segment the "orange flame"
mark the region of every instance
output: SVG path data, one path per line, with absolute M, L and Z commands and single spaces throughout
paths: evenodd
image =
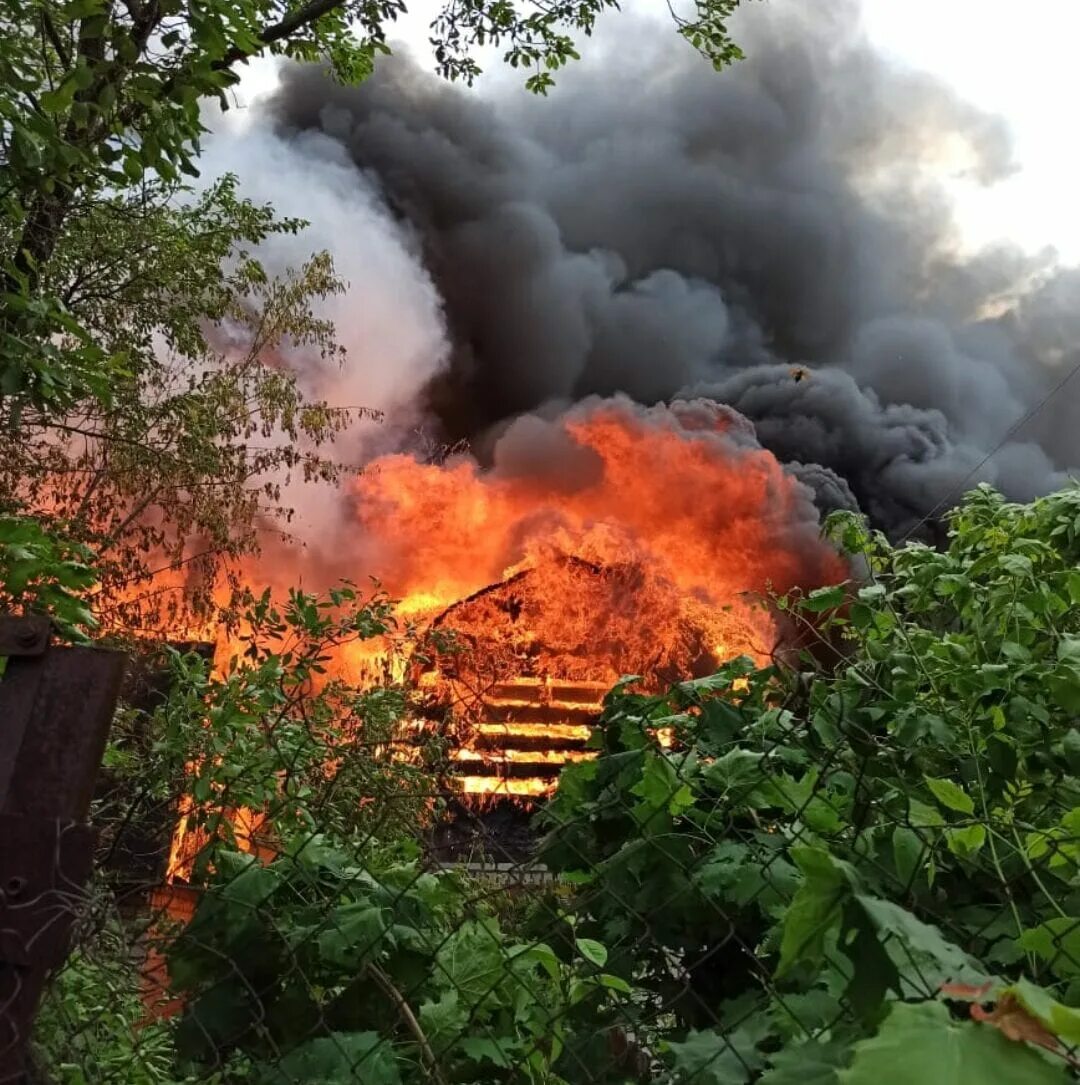
M 809 493 L 785 472 L 772 455 L 747 441 L 744 419 L 707 400 L 643 409 L 618 399 L 586 402 L 557 421 L 520 420 L 495 447 L 493 468 L 483 469 L 470 457 L 458 457 L 442 466 L 421 463 L 406 455 L 383 456 L 356 482 L 354 497 L 362 560 L 402 602 L 402 614 L 426 619 L 489 585 L 528 569 L 546 600 L 537 637 L 553 637 L 568 622 L 582 624 L 573 599 L 553 594 L 567 584 L 555 558 L 570 556 L 603 568 L 637 569 L 639 579 L 612 584 L 605 619 L 629 613 L 651 620 L 625 655 L 649 659 L 648 647 L 671 632 L 671 617 L 658 609 L 678 598 L 687 618 L 716 626 L 717 636 L 708 642 L 720 659 L 745 652 L 763 659 L 775 643 L 775 620 L 749 600 L 746 594 L 813 586 L 843 578 L 843 562 L 820 540 Z
M 810 494 L 750 437 L 745 419 L 708 400 L 644 409 L 618 399 L 588 401 L 555 421 L 519 419 L 496 444 L 490 468 L 465 455 L 436 466 L 402 454 L 380 458 L 357 480 L 353 496 L 360 558 L 402 602 L 401 613 L 433 629 L 461 635 L 467 658 L 436 652 L 438 666 L 452 674 L 451 700 L 476 725 L 457 759 L 461 764 L 487 763 L 495 775 L 458 777 L 466 793 L 542 796 L 555 784 L 541 769 L 587 756 L 571 747 L 587 736 L 604 690 L 625 673 L 640 674 L 655 684 L 708 670 L 741 653 L 763 664 L 779 640 L 776 618 L 750 596 L 773 589 L 811 588 L 844 578 L 843 561 L 820 539 Z M 539 775 L 519 778 L 517 773 L 531 764 Z M 582 681 L 593 686 L 583 694 L 572 692 Z M 512 740 L 533 739 L 525 750 Z

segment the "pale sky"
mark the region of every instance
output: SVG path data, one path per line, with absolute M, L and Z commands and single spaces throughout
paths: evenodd
M 1076 194 L 1080 188 L 1080 157 L 1075 110 L 1080 84 L 1076 55 L 1080 32 L 1080 0 L 890 0 L 863 0 L 864 20 L 877 45 L 908 63 L 942 77 L 973 104 L 1005 117 L 1013 132 L 1019 174 L 987 191 L 968 186 L 956 192 L 958 217 L 973 239 L 1011 238 L 1031 249 L 1053 244 L 1068 262 L 1080 262 L 1080 217 L 1077 213 Z
M 1008 238 L 1031 250 L 1053 244 L 1067 262 L 1080 263 L 1080 224 L 1075 195 L 1080 189 L 1080 160 L 1073 103 L 1080 92 L 1080 70 L 1075 59 L 1080 35 L 1080 0 L 922 0 L 863 0 L 864 23 L 875 44 L 898 60 L 941 77 L 973 104 L 1005 117 L 1013 133 L 1019 173 L 989 190 L 958 181 L 951 186 L 961 227 L 973 245 Z M 408 17 L 396 25 L 393 37 L 408 42 L 420 60 L 427 56 L 427 26 L 439 0 L 413 0 Z M 242 97 L 255 96 L 273 84 L 273 66 L 261 63 L 250 67 L 242 85 Z M 663 0 L 637 0 L 643 6 L 655 6 Z

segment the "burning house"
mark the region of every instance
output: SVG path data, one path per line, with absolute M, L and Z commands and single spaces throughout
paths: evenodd
M 594 756 L 587 746 L 604 695 L 622 676 L 635 675 L 642 688 L 658 690 L 680 679 L 711 673 L 724 661 L 742 654 L 764 664 L 790 639 L 768 595 L 836 582 L 847 577 L 846 564 L 821 536 L 813 492 L 756 443 L 750 426 L 734 412 L 706 399 L 644 409 L 624 398 L 590 400 L 564 413 L 523 418 L 500 437 L 490 467 L 463 453 L 435 463 L 399 453 L 377 459 L 353 483 L 350 508 L 356 532 L 353 548 L 360 566 L 380 573 L 383 584 L 415 631 L 412 676 L 448 744 L 445 785 L 452 816 L 435 831 L 435 852 L 454 856 L 478 850 L 518 855 L 527 847 L 521 816 L 552 792 L 563 765 Z M 362 640 L 339 648 L 332 667 L 346 681 L 362 686 L 380 647 Z M 170 869 L 182 873 L 198 840 L 176 840 Z M 237 811 L 241 837 L 259 837 L 249 812 Z M 417 718 L 413 732 L 419 737 L 427 723 Z
M 545 564 L 528 568 L 449 607 L 430 626 L 445 647 L 432 658 L 430 679 L 441 687 L 450 710 L 465 723 L 468 740 L 454 751 L 460 786 L 466 795 L 535 799 L 550 792 L 563 764 L 591 756 L 585 749 L 605 694 L 620 677 L 638 675 L 642 686 L 654 689 L 687 677 L 705 675 L 739 649 L 755 655 L 751 631 L 725 614 L 717 614 L 671 587 L 649 584 L 650 571 L 636 563 L 603 565 L 569 555 L 554 555 Z M 650 627 L 647 599 L 667 618 L 660 629 Z
M 765 596 L 842 580 L 848 571 L 839 556 L 820 538 L 813 493 L 755 442 L 752 430 L 737 414 L 711 401 L 690 401 L 647 409 L 618 398 L 589 401 L 552 418 L 523 418 L 501 436 L 490 468 L 463 454 L 435 464 L 400 455 L 385 457 L 357 480 L 354 511 L 368 562 L 384 571 L 386 586 L 424 631 L 425 662 L 417 676 L 439 710 L 449 711 L 455 721 L 450 758 L 466 821 L 506 817 L 506 807 L 527 809 L 552 791 L 562 765 L 593 756 L 586 746 L 605 692 L 623 676 L 634 675 L 647 690 L 711 672 L 726 659 L 745 654 L 761 664 L 782 648 L 787 633 Z M 467 832 L 454 846 L 468 847 Z

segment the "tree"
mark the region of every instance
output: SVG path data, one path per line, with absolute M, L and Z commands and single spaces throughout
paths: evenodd
M 336 478 L 337 466 L 317 450 L 360 412 L 305 400 L 293 378 L 274 361 L 274 351 L 283 340 L 333 360 L 340 354 L 330 324 L 313 316 L 311 301 L 342 289 L 324 253 L 282 280 L 271 280 L 246 249 L 272 233 L 299 230 L 301 222 L 275 219 L 270 209 L 237 198 L 234 180 L 226 176 L 191 204 L 172 204 L 156 182 L 73 213 L 42 280 L 45 289 L 62 300 L 104 353 L 124 356 L 124 375 L 112 383 L 108 400 L 85 395 L 61 414 L 21 403 L 17 420 L 0 429 L 0 496 L 95 551 L 100 582 L 98 601 L 108 628 L 153 629 L 207 611 L 223 562 L 259 548 L 258 529 L 285 518 L 279 495 L 283 475 L 295 470 L 311 480 Z M 154 582 L 156 572 L 178 570 L 170 581 Z M 214 330 L 224 323 L 228 337 Z
M 298 7 L 279 0 L 217 0 L 208 4 L 182 0 L 12 0 L 0 16 L 0 148 L 4 169 L 2 201 L 4 376 L 0 391 L 60 405 L 81 392 L 106 393 L 93 368 L 102 364 L 76 326 L 66 323 L 60 299 L 39 297 L 39 288 L 73 214 L 112 193 L 127 193 L 151 177 L 172 185 L 193 171 L 201 132 L 199 100 L 214 96 L 224 104 L 244 62 L 260 53 L 328 63 L 336 78 L 357 83 L 370 73 L 375 55 L 386 50 L 387 27 L 406 9 L 402 0 L 312 0 Z M 471 51 L 483 43 L 506 44 L 509 64 L 534 68 L 529 86 L 541 91 L 551 83 L 551 72 L 576 55 L 570 33 L 592 30 L 596 16 L 614 0 L 563 0 L 523 9 L 509 3 L 447 4 L 434 21 L 439 67 L 450 78 L 470 79 L 479 71 Z M 680 21 L 680 31 L 719 64 L 739 55 L 723 24 L 739 0 L 697 0 L 695 19 Z M 33 354 L 50 328 L 73 338 L 67 366 L 34 364 Z
M 271 283 L 250 251 L 269 234 L 304 227 L 238 197 L 233 179 L 221 178 L 197 199 L 183 181 L 197 170 L 201 100 L 215 97 L 224 107 L 245 61 L 261 53 L 327 63 L 337 79 L 356 83 L 368 74 L 394 19 L 405 10 L 402 0 L 210 0 L 12 0 L 0 14 L 0 506 L 41 517 L 63 534 L 100 552 L 103 599 L 122 599 L 130 608 L 133 584 L 147 585 L 154 569 L 190 564 L 185 604 L 204 605 L 223 561 L 257 548 L 257 526 L 278 520 L 281 473 L 301 470 L 307 478 L 333 478 L 338 467 L 318 450 L 354 416 L 327 403 L 309 403 L 270 353 L 282 343 L 304 344 L 330 357 L 338 354 L 331 328 L 312 314 L 314 301 L 342 288 L 325 253 L 280 281 Z M 613 0 L 516 5 L 497 0 L 463 4 L 451 0 L 433 22 L 440 70 L 449 78 L 471 81 L 479 70 L 471 53 L 486 42 L 505 46 L 507 63 L 530 70 L 529 86 L 542 93 L 556 70 L 576 55 L 570 34 L 588 31 Z M 720 65 L 739 55 L 723 24 L 739 0 L 698 0 L 693 18 L 680 20 L 679 31 Z M 158 620 L 143 593 L 136 591 L 140 622 Z M 225 321 L 231 330 L 228 350 L 211 330 Z

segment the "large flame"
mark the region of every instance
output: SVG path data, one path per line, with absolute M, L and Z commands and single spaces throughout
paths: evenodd
M 777 631 L 772 618 L 748 598 L 749 594 L 814 586 L 843 577 L 842 561 L 817 536 L 817 518 L 808 491 L 783 471 L 773 456 L 756 445 L 744 418 L 707 399 L 645 409 L 619 399 L 588 401 L 553 422 L 533 417 L 517 421 L 495 444 L 491 469 L 464 455 L 437 466 L 401 454 L 378 459 L 355 483 L 355 511 L 362 564 L 402 600 L 402 614 L 429 621 L 453 603 L 528 569 L 545 606 L 536 637 L 565 640 L 567 624 L 578 623 L 577 600 L 558 594 L 567 587 L 564 558 L 578 559 L 600 569 L 625 569 L 623 577 L 609 577 L 608 603 L 612 619 L 629 612 L 648 621 L 637 630 L 638 645 L 619 644 L 623 657 L 647 659 L 672 622 L 667 607 L 696 611 L 697 621 L 719 620 L 729 634 L 716 645 L 724 657 L 745 652 L 760 659 L 773 648 Z M 597 658 L 598 677 L 618 675 Z
M 841 559 L 821 540 L 810 494 L 755 442 L 749 423 L 725 407 L 704 399 L 645 409 L 622 399 L 588 401 L 556 419 L 522 418 L 497 439 L 488 468 L 465 454 L 436 465 L 405 455 L 383 456 L 357 480 L 353 494 L 359 565 L 377 575 L 401 604 L 400 613 L 432 631 L 452 634 L 451 647 L 433 652 L 443 695 L 474 727 L 456 758 L 465 792 L 537 797 L 550 791 L 560 764 L 590 756 L 581 748 L 605 688 L 629 672 L 654 685 L 708 670 L 741 653 L 764 663 L 782 638 L 776 615 L 759 600 L 769 590 L 809 589 L 844 577 Z

